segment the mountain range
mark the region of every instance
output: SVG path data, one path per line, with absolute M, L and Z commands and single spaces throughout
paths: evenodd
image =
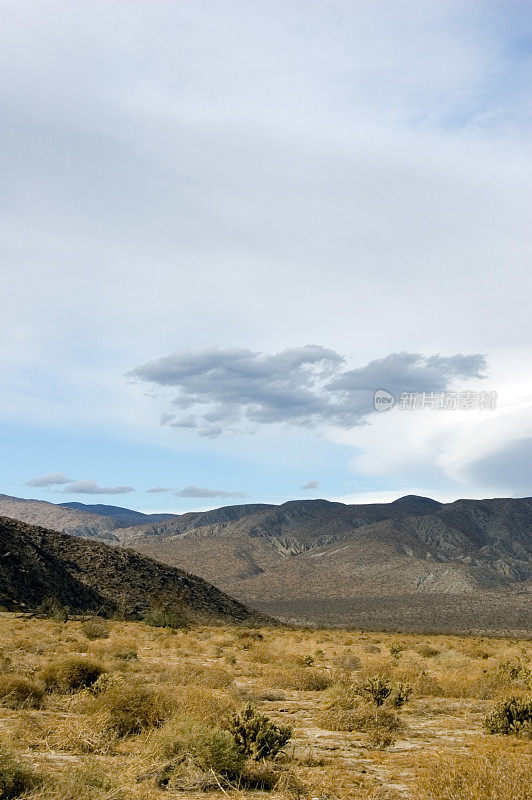
M 127 526 L 127 509 L 77 504 L 57 505 L 0 496 L 0 513 L 39 523 L 56 530 L 126 546 L 153 559 L 198 575 L 241 601 L 272 615 L 298 622 L 428 630 L 531 631 L 530 601 L 532 568 L 532 498 L 501 498 L 481 500 L 460 500 L 445 505 L 429 498 L 408 495 L 391 503 L 350 505 L 322 500 L 291 501 L 281 505 L 255 504 L 229 506 L 204 512 L 192 512 L 161 519 L 152 518 Z

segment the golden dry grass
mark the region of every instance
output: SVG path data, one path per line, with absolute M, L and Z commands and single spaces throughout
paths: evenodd
M 82 621 L 57 622 L 0 614 L 0 746 L 7 779 L 27 781 L 26 800 L 162 800 L 170 795 L 185 800 L 269 797 L 273 800 L 321 797 L 331 800 L 437 800 L 530 800 L 532 743 L 515 737 L 487 735 L 481 722 L 497 701 L 508 696 L 529 696 L 532 647 L 527 641 L 443 636 L 400 635 L 324 630 L 197 628 L 176 631 L 135 623 L 97 621 L 94 629 Z M 282 756 L 270 763 L 244 763 L 233 751 L 228 731 L 230 718 L 250 700 L 278 725 L 289 724 L 294 733 Z M 375 677 L 395 685 L 408 684 L 414 691 L 403 707 L 393 708 L 391 694 L 380 709 L 355 689 Z M 41 678 L 48 689 L 43 696 Z

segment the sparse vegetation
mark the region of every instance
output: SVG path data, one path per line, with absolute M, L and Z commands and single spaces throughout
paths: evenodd
M 5 774 L 28 776 L 21 789 L 24 800 L 162 800 L 174 793 L 214 800 L 227 796 L 235 800 L 251 800 L 259 791 L 276 800 L 328 797 L 335 800 L 398 800 L 399 796 L 419 800 L 530 800 L 525 765 L 532 751 L 532 742 L 527 736 L 528 673 L 532 664 L 532 644 L 527 641 L 377 634 L 338 631 L 212 627 L 170 628 L 116 620 L 102 620 L 108 637 L 88 638 L 79 620 L 60 621 L 4 614 L 0 631 L 0 739 L 12 754 Z M 488 736 L 482 722 L 489 716 L 494 732 L 516 734 Z M 512 770 L 506 788 L 499 763 Z M 418 651 L 426 645 L 439 653 L 429 658 Z

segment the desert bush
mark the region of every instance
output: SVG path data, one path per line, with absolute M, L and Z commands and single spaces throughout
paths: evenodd
M 70 613 L 70 609 L 66 606 L 61 605 L 56 599 L 51 597 L 45 599 L 35 610 L 36 615 L 45 618 L 51 619 L 57 622 L 64 622 L 68 621 Z
M 390 704 L 395 708 L 399 709 L 407 702 L 411 695 L 413 690 L 409 684 L 403 683 L 400 682 L 394 686 L 389 697 Z
M 487 731 L 492 734 L 503 734 L 507 735 L 512 734 L 532 738 L 532 698 L 524 698 L 512 697 L 501 701 L 486 717 L 483 724 Z
M 0 746 L 0 796 L 1 800 L 12 800 L 21 796 L 29 792 L 37 786 L 40 782 L 40 778 L 30 767 L 18 761 L 8 752 Z
M 379 725 L 375 725 L 368 733 L 366 737 L 366 742 L 369 748 L 372 749 L 383 750 L 391 746 L 396 742 L 395 738 L 390 731 Z
M 339 671 L 348 673 L 359 670 L 362 665 L 360 658 L 354 654 L 348 651 L 347 651 L 333 658 L 333 664 Z
M 188 630 L 191 626 L 191 621 L 182 608 L 174 606 L 161 604 L 156 604 L 149 609 L 145 614 L 143 620 L 145 623 L 153 627 L 158 627 L 176 629 L 183 629 Z
M 234 716 L 229 725 L 229 731 L 233 736 L 238 748 L 243 754 L 256 760 L 274 758 L 290 739 L 293 730 L 288 726 L 278 726 L 266 716 L 256 711 L 251 704 L 247 704 L 240 713 Z
M 440 651 L 430 645 L 424 644 L 417 648 L 417 652 L 424 658 L 432 658 L 439 655 Z
M 90 754 L 107 755 L 112 751 L 118 737 L 110 728 L 108 715 L 104 713 L 87 715 L 75 714 L 69 715 L 57 723 L 54 728 L 46 737 L 47 744 L 55 750 L 71 752 L 82 754 Z
M 191 664 L 175 666 L 170 673 L 169 678 L 174 684 L 183 685 L 195 685 L 210 688 L 225 688 L 231 685 L 234 681 L 233 677 L 229 671 L 219 666 L 214 666 Z
M 378 707 L 382 706 L 387 698 L 392 694 L 392 687 L 391 683 L 384 679 L 377 677 L 373 677 L 360 686 L 360 691 L 370 698 L 374 704 Z
M 0 705 L 12 709 L 35 708 L 39 708 L 43 705 L 45 693 L 42 685 L 23 676 L 13 675 L 0 676 Z
M 44 667 L 39 676 L 44 683 L 48 692 L 71 693 L 90 686 L 107 670 L 102 664 L 89 658 L 75 655 L 68 655 L 51 662 Z
M 230 732 L 218 729 L 198 732 L 189 737 L 186 743 L 186 752 L 196 767 L 206 771 L 213 770 L 216 774 L 226 776 L 233 779 L 240 775 L 245 759 L 245 755 Z
M 91 685 L 87 687 L 88 692 L 95 697 L 100 695 L 112 688 L 116 686 L 124 685 L 124 679 L 121 677 L 104 671 Z
M 138 661 L 138 652 L 134 643 L 117 643 L 114 647 L 110 648 L 109 655 L 113 658 L 124 661 Z
M 109 623 L 102 619 L 95 618 L 84 621 L 81 625 L 81 630 L 88 640 L 106 639 L 109 638 L 110 632 L 110 627 Z
M 324 706 L 319 719 L 321 724 L 329 730 L 358 731 L 369 731 L 378 727 L 389 732 L 399 730 L 402 726 L 400 719 L 392 712 L 377 705 L 372 701 L 365 703 L 363 699 L 364 693 L 360 685 L 339 683 L 328 690 Z
M 296 654 L 293 656 L 293 660 L 296 665 L 300 667 L 309 667 L 313 665 L 315 660 L 313 656 L 309 654 Z
M 168 697 L 142 685 L 120 683 L 111 686 L 105 691 L 92 699 L 93 708 L 96 712 L 107 715 L 106 730 L 121 738 L 136 734 L 147 729 L 157 727 L 170 715 L 172 708 Z
M 523 688 L 532 689 L 532 671 L 520 662 L 505 661 L 499 665 L 497 671 L 497 675 L 502 683 L 514 684 L 522 686 Z
M 288 689 L 306 691 L 323 691 L 333 684 L 333 679 L 329 674 L 321 670 L 301 667 L 276 672 L 274 678 L 276 685 L 281 688 Z M 272 676 L 268 676 L 271 680 Z
M 522 758 L 522 754 L 509 752 L 497 749 L 479 747 L 474 753 L 458 753 L 446 756 L 440 753 L 436 756 L 429 757 L 425 756 L 423 762 L 423 774 L 418 780 L 416 800 L 530 800 L 532 781 L 532 759 Z

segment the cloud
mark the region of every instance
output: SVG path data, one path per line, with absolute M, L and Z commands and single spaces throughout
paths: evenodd
M 24 485 L 35 487 L 47 487 L 60 484 L 64 484 L 72 482 L 72 478 L 68 478 L 62 473 L 53 473 L 38 477 L 37 477 L 26 482 Z
M 474 459 L 463 470 L 464 475 L 472 484 L 490 487 L 495 494 L 501 492 L 526 496 L 530 496 L 532 492 L 532 436 L 527 436 L 503 444 L 490 453 Z
M 172 491 L 172 489 L 167 487 L 163 487 L 157 486 L 150 489 L 146 490 L 147 493 L 163 493 Z
M 63 490 L 64 493 L 75 494 L 102 494 L 113 495 L 129 493 L 135 491 L 133 487 L 128 486 L 106 487 L 100 487 L 95 481 L 87 479 L 88 480 L 82 480 L 72 483 Z
M 356 369 L 345 370 L 345 358 L 333 350 L 315 344 L 297 348 L 289 348 L 271 356 L 245 349 L 180 351 L 134 368 L 126 375 L 157 386 L 179 390 L 172 400 L 173 407 L 189 411 L 185 418 L 178 417 L 176 412 L 165 412 L 161 418 L 161 424 L 180 427 L 198 427 L 199 434 L 213 438 L 230 431 L 252 431 L 256 426 L 280 423 L 311 427 L 324 424 L 346 428 L 362 424 L 374 411 L 373 398 L 375 390 L 382 388 L 397 394 L 402 391 L 443 391 L 456 379 L 485 377 L 486 358 L 482 354 L 442 356 L 402 352 L 394 353 Z
M 245 493 L 239 492 L 233 492 L 197 487 L 193 485 L 190 485 L 180 490 L 175 490 L 175 495 L 179 497 L 190 498 L 243 498 L 249 496 Z
M 318 489 L 320 485 L 318 481 L 314 480 L 313 480 L 306 483 L 299 487 L 301 491 L 302 490 L 307 490 Z

